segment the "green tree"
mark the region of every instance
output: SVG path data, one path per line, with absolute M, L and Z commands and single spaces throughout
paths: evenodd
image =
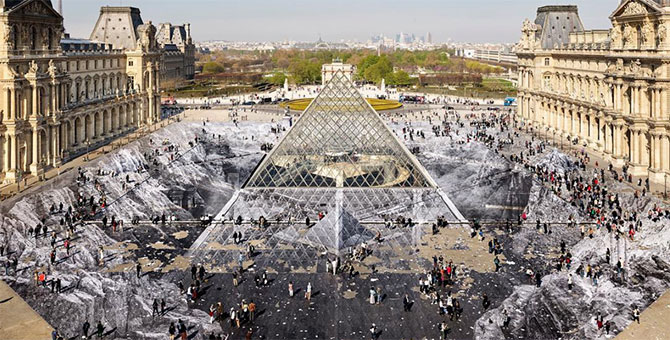
M 392 73 L 390 77 L 387 82 L 392 85 L 401 86 L 408 86 L 412 84 L 413 83 L 408 73 L 402 70 L 399 70 L 399 71 Z
M 365 76 L 365 73 L 367 69 L 371 66 L 375 64 L 379 61 L 379 57 L 376 55 L 369 55 L 361 60 L 361 61 L 358 65 L 358 70 L 360 78 L 365 79 L 367 80 Z
M 313 84 L 319 82 L 321 79 L 321 66 L 318 62 L 314 62 L 306 60 L 299 60 L 294 62 L 289 66 L 289 70 L 292 76 L 292 79 L 298 84 Z
M 385 56 L 378 57 L 378 58 L 376 63 L 366 68 L 363 74 L 365 80 L 375 83 L 379 83 L 382 79 L 389 78 L 393 71 L 393 66 L 390 60 Z
M 269 78 L 269 82 L 275 85 L 280 85 L 280 86 L 284 84 L 286 78 L 287 78 L 285 74 L 281 72 L 276 72 L 272 74 L 273 75 Z
M 212 74 L 221 73 L 225 71 L 224 67 L 220 64 L 216 62 L 212 61 L 208 62 L 203 65 L 203 73 L 206 74 Z

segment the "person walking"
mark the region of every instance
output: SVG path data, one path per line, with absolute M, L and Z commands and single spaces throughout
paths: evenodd
M 181 340 L 187 340 L 188 338 L 187 329 L 185 325 L 181 319 L 178 321 L 179 327 L 179 333 L 181 337 Z
M 288 287 L 289 296 L 292 297 L 294 296 L 294 292 L 293 283 L 294 282 L 290 281 L 289 280 Z
M 234 307 L 231 307 L 229 312 L 230 318 L 231 329 L 232 327 L 233 329 L 236 325 L 236 321 L 235 323 L 236 317 L 236 311 Z
M 490 304 L 489 298 L 488 297 L 486 293 L 484 293 L 483 296 L 482 301 L 482 305 L 485 311 L 486 310 L 489 308 Z
M 311 282 L 308 282 L 308 283 L 305 294 L 305 298 L 309 301 L 311 301 L 311 297 L 312 287 Z
M 97 326 L 97 335 L 98 339 L 101 339 L 103 336 L 104 327 L 103 326 L 101 322 L 102 321 L 98 321 Z
M 405 294 L 403 300 L 403 308 L 405 312 L 410 312 L 411 308 L 411 301 L 409 298 L 408 294 Z
M 141 277 L 142 271 L 142 267 L 140 263 L 138 261 L 136 264 L 136 270 L 137 278 L 140 279 Z
M 640 311 L 638 307 L 634 305 L 633 308 L 632 314 L 633 318 L 633 321 L 637 321 L 638 325 L 640 322 Z
M 214 304 L 211 304 L 209 310 L 208 315 L 209 313 L 210 319 L 210 323 L 213 323 L 215 319 L 216 308 L 215 308 Z
M 158 307 L 158 303 L 157 299 L 154 299 L 152 305 L 152 318 L 157 316 L 159 313 Z
M 176 330 L 174 323 L 175 322 L 171 322 L 168 330 L 169 338 L 171 340 L 175 340 Z
M 568 278 L 568 290 L 571 291 L 573 286 L 573 278 L 572 273 L 569 273 Z

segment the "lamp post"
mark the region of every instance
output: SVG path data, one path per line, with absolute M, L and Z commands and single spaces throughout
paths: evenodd
M 667 199 L 667 181 L 668 175 L 666 172 L 664 175 L 664 199 Z
M 556 133 L 555 129 L 552 133 L 552 143 L 554 147 L 556 146 L 555 137 Z
M 21 183 L 22 177 L 22 169 L 18 169 L 16 170 L 17 174 L 17 190 L 20 194 L 21 190 L 20 183 Z
M 86 145 L 87 145 L 85 161 L 89 161 L 90 159 L 89 152 L 90 146 L 90 142 L 88 138 L 85 141 Z

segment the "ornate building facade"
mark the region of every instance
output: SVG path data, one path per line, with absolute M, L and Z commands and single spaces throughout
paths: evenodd
M 161 51 L 160 74 L 162 80 L 190 80 L 194 78 L 195 70 L 195 46 L 192 40 L 190 23 L 179 26 L 174 26 L 168 23 L 158 24 L 156 35 L 156 40 Z M 106 6 L 101 8 L 99 17 L 90 36 L 91 40 L 111 44 L 115 49 L 126 50 L 135 50 L 138 39 L 138 27 L 143 25 L 140 9 L 132 7 L 114 7 Z
M 322 85 L 327 84 L 333 77 L 337 72 L 342 72 L 349 81 L 353 81 L 353 77 L 356 71 L 356 66 L 348 64 L 344 64 L 341 60 L 336 59 L 330 64 L 326 64 L 322 65 Z
M 577 143 L 596 151 L 615 166 L 628 166 L 630 175 L 649 177 L 651 182 L 663 183 L 666 175 L 670 172 L 670 31 L 670 0 L 622 0 L 610 17 L 613 28 L 606 30 L 584 30 L 576 6 L 548 6 L 539 8 L 535 21 L 526 20 L 523 24 L 521 40 L 517 48 L 519 60 L 519 117 L 537 130 L 549 137 L 561 138 L 568 142 Z
M 168 23 L 161 23 L 158 28 L 158 32 L 156 36 L 157 41 L 162 50 L 162 55 L 161 76 L 163 80 L 176 80 L 183 79 L 190 80 L 194 79 L 195 73 L 195 53 L 196 49 L 191 36 L 191 27 L 189 23 L 179 26 L 175 26 Z
M 160 119 L 160 52 L 155 39 L 156 29 L 151 23 L 139 25 L 136 30 L 137 38 L 134 48 L 126 50 L 114 49 L 112 45 L 85 40 L 63 39 L 63 18 L 54 9 L 50 0 L 0 0 L 0 155 L 0 176 L 3 183 L 12 183 L 27 174 L 39 176 L 45 171 L 133 130 Z

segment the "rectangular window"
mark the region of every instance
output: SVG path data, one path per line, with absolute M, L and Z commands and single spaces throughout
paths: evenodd
M 550 66 L 550 58 L 545 58 L 544 61 L 544 66 Z
M 132 67 L 134 64 L 132 60 L 128 62 L 128 65 Z

